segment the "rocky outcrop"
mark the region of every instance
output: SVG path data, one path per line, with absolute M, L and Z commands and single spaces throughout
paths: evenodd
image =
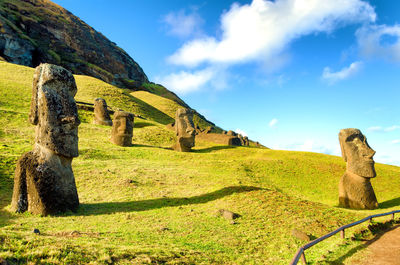
M 138 87 L 144 82 L 148 82 L 147 77 L 139 65 L 122 49 L 68 11 L 48 0 L 1 0 L 0 5 L 0 56 L 7 61 L 18 64 L 35 67 L 41 63 L 51 63 L 60 65 L 76 74 L 83 74 L 95 77 L 107 82 L 118 86 L 131 88 Z

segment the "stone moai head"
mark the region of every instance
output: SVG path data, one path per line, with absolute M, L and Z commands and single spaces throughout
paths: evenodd
M 34 76 L 31 104 L 29 119 L 32 124 L 37 125 L 35 142 L 40 147 L 44 147 L 52 150 L 55 154 L 70 158 L 78 157 L 78 127 L 80 123 L 78 116 L 77 107 L 74 98 L 77 92 L 77 87 L 72 73 L 62 67 L 49 64 L 41 64 L 36 68 Z
M 134 115 L 131 113 L 123 111 L 116 111 L 114 114 L 112 131 L 111 142 L 117 145 L 122 146 L 131 146 L 132 144 L 133 131 L 134 123 Z
M 96 124 L 112 126 L 112 121 L 109 114 L 107 107 L 106 101 L 104 99 L 100 98 L 96 98 L 94 102 L 94 112 L 95 116 L 94 123 Z
M 189 109 L 181 108 L 180 108 L 176 111 L 175 126 L 175 130 L 178 140 L 177 138 L 178 142 L 177 145 L 175 149 L 181 151 L 190 151 L 190 150 L 195 144 L 195 128 L 193 122 L 193 111 Z
M 342 129 L 339 134 L 339 140 L 341 148 L 343 160 L 347 162 L 347 171 L 365 178 L 374 178 L 376 175 L 373 157 L 375 152 L 368 144 L 365 136 L 361 132 L 360 130 L 352 128 L 347 129 Z

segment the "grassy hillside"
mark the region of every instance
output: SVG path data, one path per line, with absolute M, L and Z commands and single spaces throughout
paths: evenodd
M 157 116 L 148 114 L 148 120 L 136 119 L 132 147 L 118 147 L 109 142 L 111 127 L 91 124 L 93 113 L 85 111 L 79 113 L 83 121 L 79 128 L 79 142 L 80 156 L 72 161 L 81 204 L 77 213 L 69 212 L 60 216 L 43 217 L 27 214 L 16 214 L 6 211 L 11 200 L 14 170 L 17 159 L 25 152 L 31 150 L 34 137 L 34 127 L 27 122 L 33 69 L 0 62 L 0 257 L 12 264 L 288 264 L 298 247 L 305 243 L 293 237 L 290 232 L 295 228 L 303 231 L 315 238 L 331 231 L 342 225 L 371 214 L 400 208 L 399 190 L 400 184 L 400 167 L 376 164 L 378 177 L 372 181 L 381 208 L 371 211 L 348 210 L 337 207 L 337 188 L 339 179 L 346 168 L 342 158 L 314 153 L 280 151 L 248 147 L 229 147 L 198 141 L 192 153 L 179 153 L 168 149 L 175 142 L 174 133 L 166 130 L 164 124 L 169 112 L 160 105 Z M 126 94 L 123 89 L 103 89 L 108 84 L 83 76 L 76 76 L 78 87 L 77 99 L 91 102 L 95 96 L 103 96 L 112 107 L 120 107 L 132 112 L 150 105 L 148 100 L 138 94 Z M 341 264 L 360 247 L 360 241 L 342 240 L 337 236 L 306 252 L 308 260 L 315 264 L 323 259 L 327 263 Z M 241 215 L 233 224 L 215 213 L 220 209 L 228 209 Z M 32 231 L 37 227 L 42 234 L 36 236 Z

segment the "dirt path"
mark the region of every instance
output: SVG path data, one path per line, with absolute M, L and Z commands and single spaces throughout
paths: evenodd
M 389 231 L 384 234 L 378 239 L 372 242 L 366 243 L 370 245 L 362 252 L 366 254 L 362 259 L 362 261 L 358 260 L 354 260 L 350 263 L 353 265 L 400 265 L 400 224 L 393 229 Z

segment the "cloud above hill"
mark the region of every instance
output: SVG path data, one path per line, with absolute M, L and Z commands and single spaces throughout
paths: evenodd
M 212 36 L 208 36 L 187 42 L 168 59 L 172 63 L 192 67 L 196 66 L 204 62 L 215 63 L 237 63 L 254 60 L 266 59 L 280 53 L 292 41 L 303 36 L 319 32 L 329 32 L 341 25 L 356 22 L 374 21 L 376 17 L 374 10 L 368 3 L 358 0 L 341 0 L 331 1 L 309 0 L 278 0 L 274 2 L 265 0 L 253 0 L 251 4 L 241 6 L 235 2 L 230 9 L 222 15 L 220 28 L 222 33 L 220 38 Z
M 176 12 L 171 12 L 164 16 L 162 20 L 165 24 L 168 34 L 182 38 L 186 38 L 193 35 L 197 35 L 201 34 L 201 27 L 203 23 L 204 25 L 204 20 L 194 11 L 187 13 L 184 9 Z
M 235 2 L 229 9 L 221 15 L 219 35 L 204 35 L 186 42 L 175 52 L 167 58 L 168 62 L 179 67 L 195 69 L 213 66 L 228 68 L 234 65 L 253 62 L 266 63 L 273 68 L 274 58 L 279 58 L 287 49 L 293 41 L 307 35 L 323 32 L 329 33 L 342 26 L 355 23 L 366 23 L 375 21 L 376 15 L 373 7 L 366 2 L 359 0 L 340 0 L 332 1 L 310 0 L 278 0 L 274 1 L 262 0 L 254 0 L 249 4 L 241 5 Z M 191 73 L 201 75 L 202 70 Z M 194 90 L 202 88 L 192 85 Z M 178 92 L 175 87 L 170 88 Z M 218 76 L 217 72 L 214 76 Z
M 328 67 L 325 67 L 322 74 L 322 79 L 326 80 L 327 81 L 331 84 L 335 83 L 342 80 L 346 79 L 354 75 L 359 71 L 362 66 L 362 62 L 354 62 L 350 64 L 350 66 L 342 68 L 340 71 L 334 72 Z
M 389 26 L 385 25 L 368 25 L 370 26 L 365 26 L 357 30 L 356 35 L 359 48 L 362 55 L 368 58 L 379 58 L 384 59 L 389 61 L 400 62 L 400 25 Z

